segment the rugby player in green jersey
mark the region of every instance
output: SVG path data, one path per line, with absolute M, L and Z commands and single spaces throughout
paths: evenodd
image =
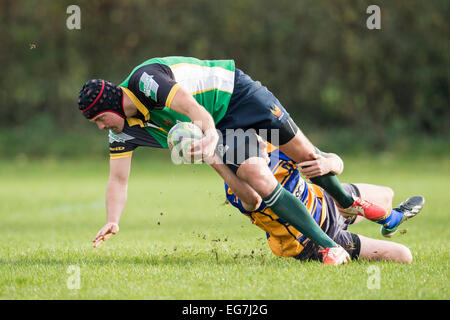
M 85 117 L 96 124 L 99 129 L 109 130 L 111 157 L 109 178 L 106 197 L 107 223 L 99 232 L 94 240 L 96 246 L 118 231 L 118 223 L 126 202 L 126 191 L 131 162 L 131 153 L 138 146 L 160 147 L 167 148 L 166 134 L 177 121 L 192 121 L 199 125 L 205 137 L 192 145 L 192 157 L 201 157 L 210 165 L 218 154 L 222 162 L 216 166 L 228 168 L 252 188 L 253 202 L 258 202 L 260 197 L 273 211 L 331 254 L 346 256 L 346 251 L 326 235 L 314 221 L 303 203 L 280 185 L 273 175 L 259 151 L 256 133 L 273 144 L 297 163 L 312 160 L 317 150 L 304 135 L 275 96 L 265 87 L 235 67 L 234 60 L 202 60 L 184 57 L 151 58 L 134 68 L 128 77 L 119 85 L 100 79 L 91 80 L 85 83 L 79 94 L 78 104 Z M 329 173 L 312 178 L 312 182 L 325 189 L 348 214 L 356 214 L 371 219 L 380 219 L 389 214 L 382 208 L 358 197 L 353 196 L 343 189 L 335 175 Z
M 314 220 L 327 235 L 346 250 L 352 259 L 384 260 L 405 263 L 412 263 L 412 254 L 406 246 L 393 242 L 373 239 L 352 233 L 347 230 L 348 226 L 364 219 L 360 216 L 343 216 L 331 197 L 319 187 L 302 179 L 300 171 L 307 180 L 318 175 L 331 172 L 338 175 L 343 171 L 343 163 L 339 156 L 331 153 L 324 153 L 317 155 L 315 160 L 310 160 L 306 163 L 296 164 L 285 155 L 269 144 L 268 153 L 269 167 L 277 180 L 284 188 L 293 194 L 304 203 Z M 252 223 L 265 231 L 270 249 L 275 255 L 285 257 L 293 257 L 301 261 L 312 260 L 322 260 L 322 256 L 318 246 L 291 225 L 279 217 L 260 199 L 259 203 L 247 203 L 248 195 L 251 191 L 249 186 L 233 175 L 231 171 L 222 173 L 226 180 L 225 189 L 227 200 L 242 213 L 250 219 Z M 343 188 L 352 194 L 361 195 L 391 212 L 388 218 L 377 222 L 381 227 L 382 234 L 389 237 L 398 230 L 400 224 L 419 213 L 425 202 L 423 197 L 417 196 L 409 198 L 396 208 L 391 210 L 394 192 L 388 187 L 358 183 L 356 184 L 343 184 Z M 335 265 L 339 262 L 331 255 L 327 255 L 323 260 L 324 264 Z M 298 165 L 308 167 L 299 170 Z

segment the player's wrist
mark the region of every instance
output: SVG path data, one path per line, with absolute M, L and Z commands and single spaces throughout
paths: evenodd
M 204 133 L 205 137 L 204 138 L 206 143 L 204 146 L 204 154 L 205 158 L 210 158 L 212 161 L 214 154 L 214 152 L 217 146 L 219 140 L 219 136 L 216 129 L 214 128 L 208 128 Z
M 343 164 L 341 160 L 339 159 L 332 159 L 335 161 L 332 161 L 332 168 L 330 172 L 336 175 L 338 175 L 342 173 L 343 169 Z
M 213 127 L 205 130 L 204 134 L 206 138 L 207 138 L 212 142 L 217 143 L 219 139 L 219 134 L 218 136 L 217 129 L 214 127 Z

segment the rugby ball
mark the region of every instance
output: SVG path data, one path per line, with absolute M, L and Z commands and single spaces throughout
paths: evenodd
M 172 127 L 168 133 L 167 141 L 168 147 L 171 152 L 171 156 L 172 160 L 175 164 L 186 163 L 196 163 L 201 162 L 201 159 L 193 159 L 185 153 L 189 150 L 193 141 L 202 139 L 203 135 L 202 129 L 193 123 L 189 122 L 179 122 L 174 126 Z

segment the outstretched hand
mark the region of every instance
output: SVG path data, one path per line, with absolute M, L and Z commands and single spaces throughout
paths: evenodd
M 107 223 L 97 234 L 95 238 L 92 240 L 94 243 L 93 247 L 95 248 L 102 242 L 107 240 L 119 231 L 119 227 L 117 223 Z

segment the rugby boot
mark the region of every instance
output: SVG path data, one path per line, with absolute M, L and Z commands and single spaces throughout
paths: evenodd
M 351 258 L 347 251 L 339 245 L 337 246 L 339 247 L 333 247 L 327 248 L 323 250 L 317 251 L 322 254 L 322 261 L 324 265 L 330 265 L 337 266 L 343 264 L 347 264 L 351 259 Z
M 403 202 L 396 208 L 394 210 L 404 213 L 401 219 L 397 225 L 393 227 L 382 225 L 380 230 L 381 234 L 385 237 L 391 237 L 398 231 L 398 227 L 405 221 L 415 216 L 420 212 L 423 207 L 425 203 L 424 197 L 420 196 L 414 196 L 409 198 Z
M 387 212 L 381 207 L 359 197 L 353 196 L 354 202 L 349 208 L 339 208 L 345 215 L 350 216 L 354 216 L 359 215 L 364 217 L 372 221 L 377 221 L 382 220 L 387 218 Z

